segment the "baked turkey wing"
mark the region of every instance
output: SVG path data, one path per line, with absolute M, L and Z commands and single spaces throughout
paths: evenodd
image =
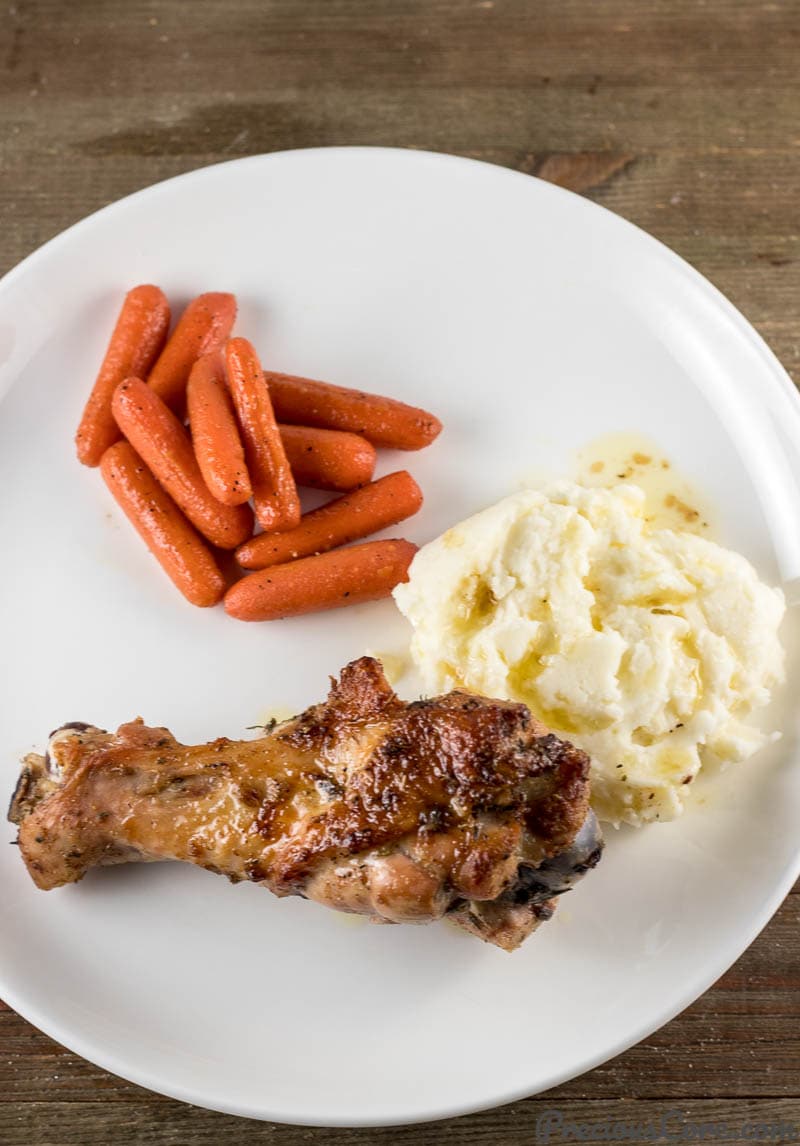
M 425 923 L 446 916 L 488 941 L 511 951 L 554 909 L 556 897 L 599 860 L 603 842 L 589 806 L 589 760 L 584 753 L 551 734 L 521 705 L 458 692 L 404 704 L 388 685 L 379 662 L 365 656 L 344 668 L 325 701 L 251 740 L 218 739 L 202 746 L 183 746 L 164 728 L 149 728 L 136 719 L 113 734 L 76 722 L 53 733 L 46 756 L 28 755 L 8 815 L 17 824 L 21 854 L 37 887 L 48 890 L 80 879 L 92 866 L 138 860 L 183 860 L 238 880 L 255 881 L 279 896 L 299 895 L 341 911 L 365 914 L 380 922 Z

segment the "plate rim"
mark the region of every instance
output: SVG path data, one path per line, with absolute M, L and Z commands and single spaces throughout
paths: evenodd
M 187 1086 L 167 1083 L 143 1069 L 131 1067 L 111 1049 L 95 1048 L 92 1041 L 50 1022 L 45 1009 L 5 982 L 0 968 L 0 993 L 9 1006 L 49 1037 L 86 1060 L 130 1082 L 185 1103 L 231 1115 L 300 1126 L 342 1128 L 396 1126 L 441 1120 L 491 1109 L 525 1098 L 539 1095 L 614 1058 L 664 1026 L 693 1003 L 741 957 L 776 913 L 800 874 L 800 839 L 773 891 L 745 928 L 681 992 L 677 1005 L 674 1001 L 598 1054 L 576 1060 L 571 1067 L 556 1072 L 537 1088 L 514 1086 L 487 1098 L 428 1108 L 410 1113 L 391 1111 L 381 1117 L 347 1118 L 339 1112 L 302 1116 L 294 1108 L 229 1102 L 221 1094 L 200 1094 Z M 599 211 L 624 230 L 632 231 L 693 285 L 757 352 L 766 375 L 800 416 L 800 396 L 789 375 L 764 338 L 716 285 L 658 238 L 603 205 L 570 190 L 499 164 L 444 152 L 399 147 L 335 146 L 285 149 L 211 163 L 152 183 L 101 207 L 73 223 L 34 250 L 0 277 L 0 301 L 52 254 L 102 216 L 123 210 L 139 197 L 154 196 L 180 182 L 195 180 L 223 168 L 255 166 L 274 159 L 312 155 L 378 154 L 492 171 L 499 178 L 534 181 L 554 196 L 577 200 L 590 215 Z

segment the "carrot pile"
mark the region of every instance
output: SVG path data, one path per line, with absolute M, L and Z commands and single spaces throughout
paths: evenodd
M 269 620 L 384 598 L 407 576 L 417 546 L 403 539 L 363 542 L 364 538 L 411 517 L 422 506 L 422 492 L 405 469 L 373 480 L 378 446 L 413 451 L 432 443 L 442 426 L 432 414 L 393 399 L 309 379 L 264 371 L 254 346 L 243 337 L 231 337 L 237 307 L 232 293 L 204 293 L 189 303 L 168 338 L 171 307 L 160 288 L 142 284 L 127 294 L 76 435 L 77 458 L 85 465 L 99 467 L 108 488 L 166 574 L 189 602 L 203 608 L 224 601 L 227 614 L 240 620 Z M 303 516 L 297 486 L 328 490 L 340 495 Z M 228 586 L 216 550 L 232 550 L 245 575 Z

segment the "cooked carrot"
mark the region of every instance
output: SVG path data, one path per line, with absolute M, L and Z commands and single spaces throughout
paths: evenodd
M 280 424 L 279 428 L 287 457 L 297 484 L 316 488 L 341 491 L 353 490 L 371 480 L 376 462 L 376 452 L 373 445 L 358 435 L 347 432 L 309 427 Z
M 320 553 L 365 537 L 411 516 L 422 506 L 422 492 L 408 471 L 397 471 L 330 502 L 304 515 L 297 528 L 285 532 L 261 534 L 240 546 L 236 552 L 237 561 L 245 569 L 259 569 Z
M 237 308 L 235 296 L 229 293 L 209 292 L 198 296 L 188 304 L 158 359 L 146 379 L 148 383 L 164 402 L 177 412 L 182 413 L 184 405 L 186 384 L 192 367 L 200 356 L 221 348 L 230 333 L 236 317 Z
M 299 524 L 301 512 L 296 486 L 274 415 L 262 368 L 254 347 L 245 338 L 233 338 L 226 344 L 226 360 L 229 384 L 244 441 L 247 464 L 253 488 L 256 517 L 265 531 L 290 529 Z
M 106 451 L 101 461 L 101 472 L 112 495 L 169 577 L 189 602 L 200 607 L 212 606 L 221 600 L 225 590 L 225 581 L 210 551 L 169 496 L 160 486 L 128 442 L 120 441 Z
M 122 382 L 115 392 L 112 407 L 117 423 L 125 436 L 161 484 L 193 524 L 209 541 L 223 549 L 234 549 L 252 534 L 253 513 L 247 505 L 235 507 L 223 505 L 214 498 L 203 480 L 188 434 L 178 419 L 146 383 L 135 377 Z
M 104 451 L 118 439 L 120 434 L 111 410 L 112 397 L 116 386 L 128 376 L 147 374 L 163 347 L 170 321 L 170 309 L 166 297 L 158 287 L 151 285 L 140 285 L 127 292 L 103 361 L 84 411 L 75 439 L 79 461 L 88 466 L 98 467 Z
M 276 417 L 282 422 L 354 432 L 364 437 L 375 445 L 406 450 L 416 450 L 429 445 L 441 431 L 443 425 L 435 416 L 422 409 L 410 406 L 393 399 L 296 376 L 267 372 L 266 377 Z
M 198 359 L 191 371 L 187 388 L 187 405 L 194 452 L 205 483 L 212 495 L 225 505 L 238 506 L 248 501 L 253 492 L 231 398 L 224 377 L 224 367 L 221 353 L 216 351 Z
M 387 597 L 396 585 L 408 579 L 408 568 L 417 550 L 415 545 L 405 540 L 394 539 L 369 542 L 274 566 L 249 574 L 230 588 L 225 595 L 225 610 L 234 618 L 249 621 L 269 620 L 340 607 Z

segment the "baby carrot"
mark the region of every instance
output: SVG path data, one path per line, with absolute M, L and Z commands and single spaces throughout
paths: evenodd
M 187 405 L 194 452 L 205 483 L 212 495 L 225 505 L 236 506 L 246 503 L 252 495 L 252 488 L 231 398 L 224 379 L 224 369 L 221 352 L 216 351 L 198 359 L 192 368 L 187 387 Z
M 111 403 L 114 389 L 126 376 L 147 374 L 163 347 L 170 321 L 170 309 L 166 297 L 157 286 L 141 285 L 132 289 L 126 296 L 91 394 L 87 402 L 75 439 L 79 461 L 88 466 L 98 467 L 104 451 L 118 439 L 120 434 L 112 414 Z
M 234 549 L 252 534 L 253 513 L 246 504 L 237 507 L 225 506 L 216 500 L 205 485 L 187 433 L 178 419 L 148 385 L 139 379 L 131 378 L 122 383 L 115 392 L 112 407 L 117 423 L 125 436 L 161 484 L 193 524 L 209 541 L 223 549 Z
M 320 553 L 362 538 L 401 521 L 417 512 L 422 504 L 422 493 L 412 476 L 406 471 L 397 471 L 306 514 L 295 529 L 278 533 L 263 533 L 241 545 L 236 552 L 237 562 L 246 569 L 259 569 Z
M 268 531 L 294 528 L 299 523 L 301 512 L 296 486 L 275 419 L 269 394 L 259 359 L 252 344 L 244 338 L 233 338 L 226 344 L 226 360 L 229 384 L 243 437 L 248 468 L 253 488 L 256 517 L 263 529 Z
M 431 443 L 442 430 L 441 422 L 432 414 L 393 399 L 304 378 L 277 373 L 267 372 L 266 377 L 276 417 L 282 422 L 354 432 L 364 437 L 375 445 L 406 450 L 420 449 Z
M 200 607 L 212 606 L 222 598 L 225 590 L 225 581 L 211 553 L 169 496 L 161 487 L 128 443 L 121 441 L 106 450 L 100 463 L 102 475 L 113 496 L 166 573 L 189 602 Z
M 148 375 L 140 374 L 165 403 L 179 413 L 183 410 L 186 386 L 193 363 L 202 355 L 221 348 L 233 327 L 237 309 L 235 297 L 231 293 L 209 292 L 198 296 L 188 304 L 158 359 Z
M 396 585 L 408 579 L 408 568 L 417 550 L 416 546 L 404 539 L 368 542 L 275 566 L 249 574 L 230 588 L 225 595 L 225 610 L 234 618 L 249 621 L 269 620 L 340 607 L 387 597 Z
M 279 428 L 287 457 L 297 484 L 316 488 L 343 491 L 351 490 L 371 480 L 376 462 L 376 452 L 374 446 L 359 435 L 340 431 L 282 424 Z

